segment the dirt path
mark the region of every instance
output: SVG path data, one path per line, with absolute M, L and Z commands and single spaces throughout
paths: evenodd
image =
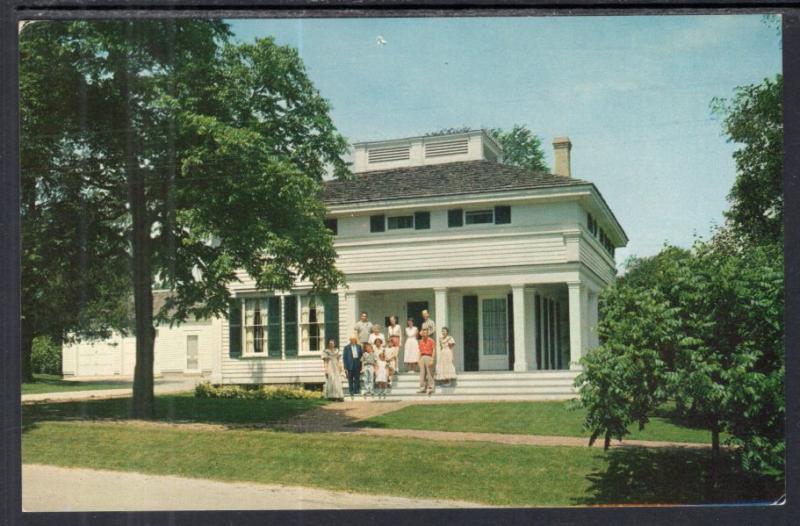
M 22 471 L 22 499 L 23 511 L 32 512 L 93 511 L 235 510 L 377 509 L 443 508 L 485 507 L 484 505 L 468 502 L 431 499 L 421 499 L 353 493 L 312 488 L 238 482 L 222 482 L 200 479 L 100 470 L 65 468 L 45 465 L 25 464 Z

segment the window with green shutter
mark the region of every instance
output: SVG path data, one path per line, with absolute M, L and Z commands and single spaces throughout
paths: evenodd
M 494 216 L 495 224 L 511 224 L 511 206 L 495 206 L 495 211 Z
M 430 229 L 430 212 L 425 211 L 421 212 L 415 212 L 414 217 L 414 227 L 416 230 L 425 229 Z
M 281 358 L 281 304 L 280 297 L 273 296 L 268 298 L 267 331 L 267 344 L 268 356 L 274 358 Z
M 339 301 L 338 294 L 326 294 L 320 297 L 324 308 L 324 313 L 325 339 L 324 346 L 326 346 L 328 340 L 333 340 L 338 348 L 339 344 Z
M 385 232 L 385 217 L 382 213 L 378 215 L 374 215 L 370 216 L 370 232 L 374 233 L 377 232 Z
M 459 227 L 463 226 L 463 209 L 449 209 L 448 212 L 448 227 Z
M 241 303 L 239 299 L 235 299 L 233 303 L 229 307 L 228 321 L 229 327 L 229 357 L 240 357 L 242 352 L 241 312 Z
M 297 296 L 284 296 L 284 307 L 285 353 L 285 357 L 296 357 L 298 354 L 298 334 L 297 315 L 298 311 L 297 306 Z

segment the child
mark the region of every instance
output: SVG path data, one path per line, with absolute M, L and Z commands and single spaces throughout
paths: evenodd
M 384 352 L 386 357 L 388 372 L 388 387 L 391 389 L 393 377 L 397 370 L 397 362 L 399 354 L 399 336 L 395 335 L 391 336 L 389 345 Z
M 384 352 L 380 352 L 376 364 L 375 380 L 377 384 L 379 398 L 385 398 L 386 394 L 386 389 L 388 373 L 386 357 Z
M 368 343 L 373 346 L 375 342 L 379 337 L 383 341 L 383 337 L 381 333 L 381 327 L 375 323 L 371 328 L 371 332 L 368 339 Z M 377 357 L 377 350 L 376 355 Z
M 376 357 L 370 344 L 366 344 L 361 360 L 364 391 L 364 399 L 367 395 L 374 396 L 373 387 Z

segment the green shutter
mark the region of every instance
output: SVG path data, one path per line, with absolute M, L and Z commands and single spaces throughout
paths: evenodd
M 414 228 L 418 230 L 421 229 L 430 229 L 430 212 L 424 211 L 426 212 L 415 212 L 414 217 Z
M 382 214 L 378 215 L 374 215 L 370 216 L 370 232 L 385 232 L 385 216 Z
M 294 357 L 298 355 L 298 325 L 297 296 L 284 296 L 284 318 L 285 344 L 285 357 Z
M 495 214 L 494 212 L 495 220 L 495 224 L 507 224 L 511 223 L 511 206 L 495 206 Z
M 228 323 L 229 325 L 229 357 L 240 357 L 242 352 L 241 312 L 241 303 L 237 298 L 229 307 Z
M 323 345 L 323 348 L 327 346 L 327 341 L 332 339 L 335 341 L 337 348 L 339 345 L 339 301 L 338 294 L 326 294 L 321 297 L 324 309 L 325 322 L 325 341 Z
M 449 209 L 448 212 L 448 227 L 459 227 L 463 226 L 463 209 Z
M 281 358 L 281 316 L 280 297 L 272 296 L 267 299 L 267 352 L 269 357 L 276 358 Z

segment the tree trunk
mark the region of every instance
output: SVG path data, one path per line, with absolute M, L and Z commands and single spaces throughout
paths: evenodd
M 711 482 L 712 498 L 716 498 L 719 489 L 720 467 L 720 435 L 719 426 L 715 424 L 712 430 L 712 455 L 711 478 Z
M 30 322 L 23 317 L 21 321 L 21 372 L 22 382 L 33 382 L 32 352 L 32 346 L 35 335 Z
M 131 409 L 131 418 L 144 419 L 151 419 L 155 417 L 154 385 L 154 346 L 155 332 L 153 320 L 152 270 L 151 247 L 151 226 L 148 216 L 145 174 L 139 167 L 136 153 L 134 113 L 130 84 L 133 74 L 127 58 L 121 86 L 121 93 L 125 107 L 125 163 L 129 210 L 131 214 L 132 279 L 134 298 L 136 349 L 136 361 L 133 386 L 133 401 Z M 133 28 L 129 23 L 128 28 L 129 38 Z

